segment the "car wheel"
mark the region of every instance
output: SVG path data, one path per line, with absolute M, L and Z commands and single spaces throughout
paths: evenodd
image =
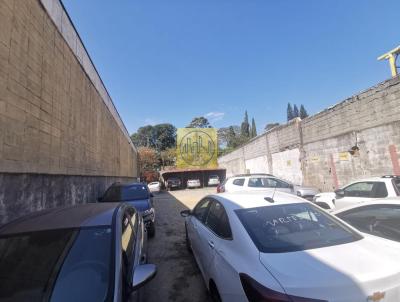
M 155 227 L 154 223 L 152 223 L 148 226 L 147 231 L 148 231 L 148 235 L 151 239 L 152 238 L 155 236 Z
M 188 233 L 186 223 L 185 224 L 185 229 L 186 245 L 187 249 L 191 254 L 192 252 L 192 250 L 190 240 L 188 236 Z
M 217 288 L 214 282 L 212 281 L 210 281 L 210 292 L 211 298 L 213 302 L 222 302 L 222 300 L 219 293 Z

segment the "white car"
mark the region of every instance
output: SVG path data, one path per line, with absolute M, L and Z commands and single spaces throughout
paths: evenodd
M 208 182 L 208 186 L 218 186 L 220 184 L 220 180 L 218 175 L 210 175 L 209 178 Z
M 400 242 L 400 197 L 391 198 L 369 201 L 361 203 L 332 212 L 335 215 L 362 232 Z
M 366 302 L 370 301 L 389 302 L 400 302 L 400 246 L 395 242 L 368 235 L 363 235 L 345 223 L 304 199 L 286 193 L 276 192 L 272 197 L 270 191 L 259 193 L 226 193 L 206 196 L 193 209 L 180 212 L 185 219 L 188 249 L 192 250 L 206 284 L 214 301 L 235 302 L 255 301 L 338 302 Z
M 320 193 L 315 195 L 312 201 L 325 209 L 330 210 L 336 210 L 370 200 L 400 196 L 400 177 L 396 176 L 392 176 L 377 177 L 373 177 L 354 181 L 340 189 L 333 192 Z
M 320 193 L 316 188 L 304 186 L 296 185 L 290 183 L 284 180 L 278 178 L 270 174 L 241 174 L 229 178 L 221 185 L 217 189 L 217 193 L 226 192 L 255 191 L 265 191 L 266 189 L 270 189 L 294 194 L 309 200 L 312 200 L 315 194 Z
M 158 182 L 152 182 L 148 184 L 148 189 L 149 187 L 150 192 L 157 193 L 161 192 L 160 191 L 161 184 L 160 183 L 160 182 L 156 181 Z
M 189 179 L 187 182 L 187 188 L 197 188 L 201 187 L 201 183 L 199 179 Z

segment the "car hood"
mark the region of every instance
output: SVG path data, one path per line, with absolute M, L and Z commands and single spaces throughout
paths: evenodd
M 400 263 L 398 259 L 400 252 L 400 246 L 386 240 L 367 237 L 366 238 L 350 243 L 316 249 L 286 253 L 260 253 L 260 261 L 265 267 L 281 284 L 287 294 L 303 297 L 327 300 L 331 302 L 371 301 L 367 298 L 377 292 L 385 293 L 385 299 L 378 302 L 392 302 L 399 301 L 400 293 Z
M 137 211 L 142 212 L 151 208 L 149 199 L 144 199 L 142 200 L 131 200 L 123 201 L 134 207 Z

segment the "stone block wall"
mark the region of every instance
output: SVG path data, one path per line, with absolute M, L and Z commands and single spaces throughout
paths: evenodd
M 236 155 L 235 161 L 225 160 L 232 155 L 228 154 L 219 159 L 220 166 L 227 168 L 227 175 L 232 175 L 233 168 L 240 173 L 259 173 L 263 170 L 296 183 L 316 186 L 322 190 L 331 190 L 342 186 L 352 180 L 364 177 L 388 175 L 393 174 L 400 175 L 400 166 L 399 162 L 400 146 L 400 76 L 379 84 L 347 99 L 315 115 L 302 120 L 294 119 L 287 124 L 275 128 L 254 139 L 244 146 L 234 151 Z M 244 160 L 247 165 L 235 166 L 236 163 Z M 257 153 L 251 150 L 260 150 Z M 259 160 L 264 157 L 268 160 Z
M 130 139 L 128 133 L 80 39 L 67 14 L 59 0 L 0 0 L 0 180 L 0 222 L 4 222 L 27 211 L 13 211 L 14 204 L 20 204 L 31 210 L 56 205 L 85 202 L 101 192 L 94 189 L 119 179 L 132 179 L 137 177 L 137 152 Z M 63 191 L 70 193 L 47 194 L 48 190 L 60 190 L 64 186 Z M 80 179 L 81 190 L 76 190 L 75 179 Z M 16 196 L 13 191 L 19 187 L 21 191 Z M 88 192 L 84 192 L 85 188 L 91 188 Z

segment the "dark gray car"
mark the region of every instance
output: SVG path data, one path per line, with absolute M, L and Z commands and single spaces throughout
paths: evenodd
M 134 208 L 126 204 L 116 203 L 95 203 L 42 211 L 24 217 L 0 227 L 0 301 L 83 301 L 87 302 L 108 301 L 140 301 L 142 295 L 140 288 L 157 274 L 155 265 L 146 264 L 146 244 L 147 236 L 141 216 Z
M 99 202 L 125 202 L 134 207 L 140 212 L 143 218 L 144 223 L 147 229 L 149 237 L 153 237 L 155 234 L 155 211 L 153 203 L 153 195 L 148 188 L 147 184 L 141 183 L 114 183 L 106 191 L 103 196 L 98 199 Z

